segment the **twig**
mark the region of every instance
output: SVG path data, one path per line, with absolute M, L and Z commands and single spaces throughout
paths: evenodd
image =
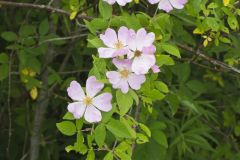
M 47 5 L 42 5 L 27 3 L 12 2 L 6 1 L 0 1 L 0 5 L 5 6 L 21 7 L 28 8 L 32 8 L 45 10 L 50 12 L 54 12 L 65 15 L 69 16 L 72 14 L 64 10 L 57 8 L 52 7 Z M 80 14 L 76 16 L 76 18 L 81 19 L 91 19 L 93 18 L 89 16 L 81 15 Z
M 7 148 L 6 149 L 7 153 L 7 157 L 9 160 L 11 159 L 10 156 L 10 146 L 11 142 L 12 130 L 12 122 L 11 115 L 12 117 L 11 113 L 12 115 L 11 110 L 11 96 L 10 98 L 11 94 L 11 70 L 12 60 L 13 52 L 12 54 L 11 52 L 9 61 L 8 80 L 8 90 L 7 105 L 8 111 L 9 123 L 8 138 Z
M 136 107 L 135 116 L 134 114 L 134 119 L 137 121 L 139 117 L 140 109 L 140 103 L 138 103 Z M 134 150 L 136 145 L 134 142 L 132 145 L 132 153 Z M 134 124 L 133 129 L 136 131 L 137 126 L 135 125 Z
M 200 51 L 196 52 L 195 49 L 185 45 L 181 44 L 177 44 L 179 47 L 183 49 L 193 53 L 213 64 L 227 70 L 232 71 L 236 73 L 240 74 L 240 70 L 234 67 L 228 65 L 222 62 L 207 56 L 203 53 Z
M 49 39 L 43 41 L 38 44 L 41 45 L 45 43 L 56 41 L 66 40 L 79 38 L 87 36 L 89 34 L 79 34 L 81 35 L 77 35 L 65 37 L 61 37 Z

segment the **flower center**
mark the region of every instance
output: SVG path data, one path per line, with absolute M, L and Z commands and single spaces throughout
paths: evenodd
M 141 56 L 142 52 L 138 50 L 137 49 L 134 53 L 134 57 L 138 57 Z
M 120 71 L 120 73 L 122 78 L 127 78 L 129 74 L 129 71 L 127 70 L 124 70 Z
M 118 42 L 114 44 L 114 48 L 116 49 L 120 49 L 124 47 L 124 46 L 121 41 L 118 41 Z
M 84 100 L 83 99 L 84 104 L 88 105 L 92 104 L 92 98 L 91 98 L 87 96 L 86 96 Z

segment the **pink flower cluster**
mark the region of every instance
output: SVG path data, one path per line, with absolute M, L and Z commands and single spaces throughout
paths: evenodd
M 172 8 L 180 9 L 184 8 L 184 6 L 187 2 L 189 0 L 148 0 L 149 2 L 149 3 L 153 4 L 157 4 L 158 2 L 158 7 L 160 10 L 164 10 L 164 11 L 168 12 L 172 10 L 174 9 Z M 133 1 L 131 0 L 103 0 L 106 1 L 108 4 L 113 5 L 115 2 L 122 6 L 124 6 L 128 3 Z
M 156 48 L 153 44 L 155 38 L 155 34 L 151 32 L 152 33 L 147 33 L 144 28 L 139 29 L 136 33 L 134 30 L 126 28 L 127 27 L 121 26 L 117 33 L 113 29 L 109 28 L 105 31 L 105 33 L 100 35 L 100 38 L 107 47 L 102 47 L 98 48 L 99 56 L 101 58 L 113 58 L 112 62 L 118 70 L 116 71 L 110 71 L 106 73 L 107 77 L 114 88 L 119 88 L 124 93 L 128 93 L 129 87 L 137 91 L 145 81 L 146 79 L 144 74 L 148 73 L 151 68 L 155 74 L 161 70 L 155 64 L 156 60 L 155 55 Z

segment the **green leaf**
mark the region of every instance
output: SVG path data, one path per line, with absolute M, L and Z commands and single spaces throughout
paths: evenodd
M 156 62 L 159 67 L 163 66 L 164 65 L 174 65 L 175 63 L 173 59 L 168 55 L 157 55 L 156 58 Z
M 152 138 L 159 144 L 166 148 L 168 148 L 168 144 L 166 135 L 161 131 L 159 130 L 153 130 L 152 133 Z
M 48 33 L 49 29 L 49 24 L 48 19 L 45 19 L 40 23 L 39 28 L 39 34 L 42 35 L 46 35 Z
M 92 39 L 87 39 L 88 43 L 89 41 L 88 47 L 97 48 L 104 46 L 103 43 L 99 38 L 96 37 Z
M 160 91 L 164 93 L 168 93 L 169 91 L 168 86 L 164 83 L 160 81 L 156 81 L 158 82 L 155 82 L 155 87 Z
M 135 139 L 136 137 L 136 131 L 132 128 L 132 124 L 129 124 L 129 120 L 128 122 L 125 118 L 121 117 L 120 120 L 121 123 L 124 124 L 128 131 L 131 135 L 131 137 Z
M 1 35 L 1 37 L 5 40 L 9 42 L 12 42 L 17 40 L 17 35 L 13 32 L 6 31 L 8 32 L 3 32 Z
M 109 131 L 113 133 L 116 137 L 123 138 L 133 138 L 131 134 L 123 123 L 118 120 L 112 119 L 107 124 L 106 126 Z
M 74 135 L 76 132 L 76 127 L 74 123 L 69 121 L 65 121 L 61 122 L 56 124 L 56 125 L 58 129 L 61 133 L 65 135 L 70 136 Z
M 74 150 L 74 146 L 70 145 L 69 145 L 65 147 L 66 152 L 68 152 L 68 153 L 73 150 Z
M 101 124 L 96 127 L 94 132 L 95 140 L 98 146 L 101 147 L 103 146 L 105 141 L 106 135 L 106 130 L 104 125 L 102 124 Z
M 66 120 L 74 120 L 75 119 L 72 113 L 68 112 L 64 115 L 63 119 Z
M 179 58 L 181 58 L 181 56 L 179 50 L 176 46 L 171 44 L 164 43 L 160 45 L 163 50 L 170 54 L 175 56 Z
M 3 53 L 1 53 L 0 56 L 0 63 L 4 64 L 2 63 L 8 63 L 9 59 L 7 54 Z
M 113 160 L 113 154 L 110 150 L 110 152 L 108 152 L 105 156 L 103 160 Z
M 88 151 L 87 159 L 85 160 L 95 160 L 95 154 L 93 150 L 92 149 Z
M 141 130 L 144 131 L 145 134 L 149 137 L 151 137 L 151 132 L 149 128 L 145 125 L 141 123 L 138 124 Z
M 27 37 L 36 33 L 36 26 L 30 25 L 23 25 L 20 29 L 19 33 L 20 37 Z
M 112 15 L 112 6 L 105 2 L 102 1 L 104 0 L 100 0 L 99 3 L 99 11 L 101 15 L 104 19 L 107 19 L 111 17 Z
M 136 92 L 130 89 L 129 92 L 134 100 L 135 100 L 137 106 L 139 103 L 139 98 Z
M 148 142 L 149 142 L 149 141 L 148 137 L 143 134 L 139 133 L 137 133 L 137 136 L 136 140 L 137 144 L 142 144 Z
M 124 94 L 119 90 L 117 90 L 116 95 L 117 104 L 118 104 L 120 111 L 120 115 L 124 115 L 128 112 L 131 107 L 133 103 L 133 99 L 130 93 L 129 92 L 125 94 Z
M 239 25 L 237 20 L 235 16 L 231 15 L 233 16 L 228 16 L 228 19 L 227 20 L 229 25 L 231 29 L 235 30 L 239 28 Z
M 4 65 L 0 65 L 0 80 L 3 80 L 8 77 L 9 71 L 9 65 L 7 64 L 2 64 Z

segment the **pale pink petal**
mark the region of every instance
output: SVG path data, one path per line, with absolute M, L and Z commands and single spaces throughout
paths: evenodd
M 175 8 L 180 9 L 184 8 L 184 4 L 179 1 L 181 0 L 170 0 L 171 5 Z
M 139 90 L 141 86 L 141 84 L 145 82 L 146 79 L 144 75 L 137 75 L 133 73 L 131 74 L 130 74 L 128 78 L 128 82 L 131 88 L 135 90 Z
M 150 4 L 155 4 L 160 2 L 158 1 L 162 1 L 160 0 L 148 0 Z
M 171 11 L 173 8 L 169 1 L 170 0 L 161 0 L 158 6 L 158 8 L 163 10 L 167 12 Z
M 155 65 L 154 64 L 151 68 L 154 74 L 155 73 L 159 73 L 160 71 L 160 70 L 159 66 Z
M 127 43 L 127 41 L 129 37 L 129 31 L 127 27 L 123 26 L 119 28 L 121 29 L 118 30 L 118 40 L 125 46 Z
M 116 0 L 119 5 L 121 6 L 125 6 L 127 2 L 124 0 Z
M 144 54 L 154 54 L 156 51 L 156 47 L 153 45 L 149 45 L 151 46 L 145 47 L 143 48 L 142 51 Z
M 112 63 L 119 69 L 129 69 L 130 71 L 131 67 L 132 61 L 128 59 L 124 59 L 122 60 L 115 58 L 112 60 Z
M 87 79 L 86 84 L 86 90 L 87 96 L 92 97 L 93 97 L 99 92 L 103 89 L 104 85 L 104 84 L 98 81 L 97 80 L 95 76 L 91 76 Z
M 129 49 L 133 50 L 134 52 L 137 48 L 136 35 L 136 34 L 134 30 L 130 29 L 129 32 L 129 36 L 127 42 Z
M 100 35 L 100 38 L 106 46 L 113 48 L 114 48 L 114 46 L 118 41 L 116 32 L 112 29 L 110 28 L 108 28 L 105 32 L 105 33 Z
M 112 5 L 117 1 L 115 0 L 102 0 L 104 1 L 111 5 Z
M 134 56 L 134 52 L 130 51 L 129 53 L 128 51 L 127 57 L 128 59 L 132 59 Z
M 106 75 L 108 79 L 111 84 L 115 84 L 119 82 L 121 80 L 121 76 L 119 72 L 113 71 L 108 71 L 106 74 Z
M 113 84 L 113 88 L 116 88 L 114 89 L 119 88 L 122 92 L 123 93 L 127 93 L 129 89 L 129 86 L 127 80 L 123 79 L 121 79 L 117 84 Z
M 119 49 L 114 52 L 112 56 L 113 57 L 122 56 L 128 54 L 129 50 L 126 48 L 121 48 L 123 49 Z
M 142 51 L 142 48 L 146 45 L 144 43 L 147 33 L 145 29 L 143 28 L 142 28 L 138 30 L 136 34 L 136 41 L 135 39 L 136 42 L 137 50 Z
M 76 81 L 73 81 L 69 84 L 71 85 L 67 88 L 68 96 L 73 100 L 78 101 L 82 101 L 85 96 L 84 92 L 80 84 Z
M 112 101 L 112 94 L 108 93 L 104 93 L 97 96 L 98 97 L 93 98 L 93 105 L 98 109 L 102 111 L 107 112 L 111 110 L 112 108 L 111 99 Z
M 102 117 L 101 112 L 92 105 L 86 107 L 86 111 L 84 115 L 85 120 L 90 123 L 99 122 L 101 121 Z
M 113 56 L 116 51 L 116 49 L 112 48 L 108 48 L 100 47 L 99 49 L 98 47 L 99 57 L 102 58 L 112 58 L 115 56 Z
M 80 102 L 73 102 L 75 103 L 70 103 L 68 106 L 68 111 L 73 114 L 74 118 L 78 119 L 82 117 L 84 112 L 85 112 L 86 106 L 84 103 Z
M 149 32 L 151 33 L 148 33 L 144 39 L 144 47 L 146 47 L 152 45 L 155 39 L 155 34 L 153 32 Z
M 148 73 L 148 70 L 155 64 L 156 60 L 154 55 L 147 54 L 143 54 L 139 57 L 135 57 L 132 64 L 132 70 L 135 74 L 139 75 L 140 74 L 144 74 Z

